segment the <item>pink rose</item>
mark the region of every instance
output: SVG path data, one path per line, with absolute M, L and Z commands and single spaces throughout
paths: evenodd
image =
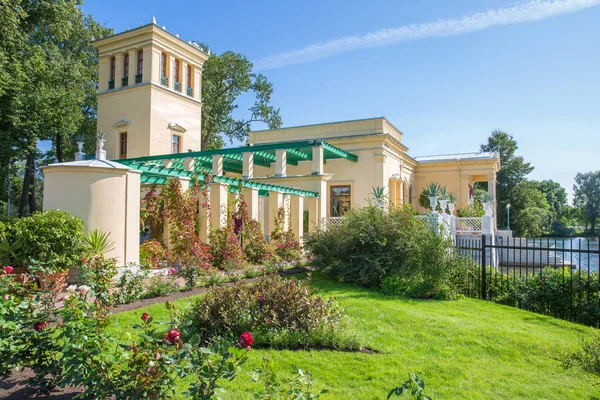
M 5 271 L 7 274 L 11 274 L 13 271 L 13 267 L 11 266 L 7 266 L 5 267 Z

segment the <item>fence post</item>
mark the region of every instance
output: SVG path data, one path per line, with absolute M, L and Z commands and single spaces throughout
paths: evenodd
M 487 292 L 486 261 L 486 235 L 482 233 L 481 252 L 481 264 L 482 270 L 481 297 L 483 300 L 487 300 Z

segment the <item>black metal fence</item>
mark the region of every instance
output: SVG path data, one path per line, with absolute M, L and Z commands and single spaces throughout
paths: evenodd
M 471 261 L 471 267 L 465 277 L 464 296 L 476 297 L 592 326 L 600 326 L 600 238 L 518 238 L 496 237 L 482 235 L 470 237 L 460 236 L 455 241 L 457 252 L 468 257 Z

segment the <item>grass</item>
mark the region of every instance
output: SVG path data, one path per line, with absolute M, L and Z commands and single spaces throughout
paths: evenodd
M 329 390 L 321 399 L 385 399 L 388 391 L 407 379 L 409 372 L 415 373 L 425 380 L 427 394 L 435 399 L 586 399 L 600 394 L 600 386 L 596 385 L 593 376 L 577 369 L 566 370 L 551 356 L 564 348 L 576 349 L 580 340 L 590 334 L 591 328 L 497 304 L 471 299 L 452 301 L 418 301 L 388 296 L 347 284 L 334 283 L 315 273 L 311 285 L 318 288 L 321 295 L 335 297 L 345 307 L 352 321 L 352 330 L 362 337 L 362 342 L 379 353 L 371 354 L 325 351 L 295 351 L 253 350 L 243 372 L 236 380 L 222 384 L 227 390 L 223 399 L 250 399 L 257 388 L 246 373 L 260 366 L 263 356 L 271 359 L 282 376 L 287 376 L 296 368 L 310 369 L 315 380 L 316 388 Z M 157 320 L 168 319 L 164 304 L 157 304 L 143 309 L 118 314 L 113 317 L 122 327 L 138 322 L 142 312 L 147 312 Z M 181 309 L 189 300 L 174 301 Z

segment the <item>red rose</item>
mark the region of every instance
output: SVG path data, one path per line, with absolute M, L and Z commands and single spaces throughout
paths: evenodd
M 143 321 L 147 321 L 149 319 L 149 315 L 147 313 L 143 313 L 141 317 L 141 318 Z
M 39 322 L 35 322 L 33 328 L 34 326 L 34 330 L 40 332 L 38 331 L 42 331 L 46 327 L 47 323 L 46 321 L 37 321 Z
M 169 268 L 169 273 L 173 275 L 175 275 L 177 271 L 173 268 L 171 268 L 170 270 Z
M 164 335 L 163 340 L 169 342 L 174 343 L 179 341 L 180 339 L 181 332 L 175 329 L 173 329 Z
M 245 332 L 241 334 L 239 338 L 239 344 L 244 347 L 248 347 L 252 345 L 254 341 L 252 336 L 250 332 Z
M 13 267 L 11 266 L 7 266 L 5 267 L 5 271 L 7 274 L 11 274 L 13 271 Z

